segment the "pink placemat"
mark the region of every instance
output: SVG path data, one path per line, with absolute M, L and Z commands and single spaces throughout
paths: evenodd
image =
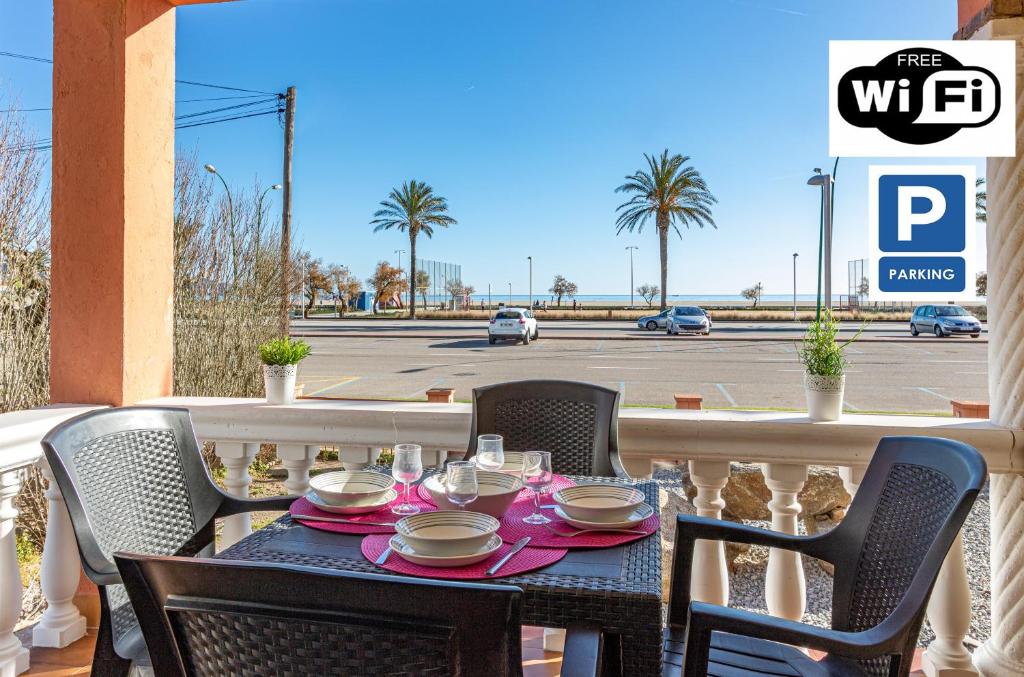
M 392 572 L 421 577 L 444 579 L 489 579 L 485 572 L 511 549 L 512 545 L 505 542 L 498 551 L 482 562 L 462 567 L 442 568 L 427 567 L 411 563 L 393 552 L 381 568 Z M 525 547 L 508 561 L 493 578 L 499 578 L 523 573 L 546 567 L 562 559 L 567 553 L 567 549 Z M 374 562 L 388 546 L 390 535 L 369 535 L 362 540 L 361 551 L 368 561 Z
M 554 475 L 552 483 L 546 496 L 542 497 L 542 502 L 550 502 L 550 494 L 565 488 L 576 486 L 576 482 L 570 478 L 560 475 Z M 423 501 L 429 504 L 433 505 L 433 501 L 425 486 L 422 483 L 418 485 L 417 492 L 418 497 Z M 524 488 L 519 494 L 515 500 L 516 502 L 529 501 L 532 503 L 533 498 L 533 494 L 531 490 Z M 467 508 L 472 510 L 472 503 Z
M 340 518 L 357 522 L 385 522 L 393 524 L 403 517 L 391 513 L 391 506 L 402 502 L 402 491 L 400 496 L 383 508 L 371 513 L 356 515 L 344 515 L 325 512 L 317 508 L 308 500 L 304 497 L 293 502 L 289 510 L 290 514 L 302 516 L 316 517 Z M 300 524 L 313 528 L 331 532 L 351 534 L 391 534 L 395 531 L 392 526 L 385 526 L 337 523 L 333 522 L 320 522 L 309 520 L 301 520 Z M 421 512 L 431 512 L 437 510 L 436 506 L 417 499 L 416 493 L 410 491 L 410 502 L 420 507 Z
M 523 518 L 535 512 L 532 502 L 515 502 L 502 519 L 498 533 L 506 543 L 512 543 L 525 536 L 531 536 L 530 547 L 547 548 L 597 548 L 612 547 L 650 536 L 658 531 L 660 524 L 660 519 L 657 513 L 633 528 L 645 532 L 641 534 L 633 534 L 609 532 L 598 532 L 571 537 L 558 536 L 543 526 L 524 523 Z M 579 530 L 557 517 L 552 509 L 542 509 L 540 513 L 552 520 L 548 525 L 562 532 L 574 532 Z

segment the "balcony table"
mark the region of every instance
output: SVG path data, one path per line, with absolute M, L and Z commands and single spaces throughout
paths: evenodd
M 620 546 L 603 549 L 573 549 L 556 564 L 525 574 L 493 579 L 516 585 L 524 590 L 523 624 L 563 629 L 576 621 L 591 621 L 600 624 L 607 635 L 618 636 L 621 643 L 624 671 L 628 675 L 660 675 L 662 642 L 661 539 L 655 535 Z M 303 526 L 285 515 L 217 554 L 216 558 L 260 562 L 271 562 L 393 575 L 365 559 L 360 552 L 361 535 L 327 532 Z M 577 481 L 633 484 L 645 493 L 648 504 L 658 510 L 658 488 L 655 482 L 647 480 L 635 481 L 612 478 L 572 477 Z

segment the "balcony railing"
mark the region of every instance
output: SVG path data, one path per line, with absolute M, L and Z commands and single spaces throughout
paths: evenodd
M 654 460 L 687 461 L 697 494 L 692 502 L 700 515 L 719 518 L 724 504 L 721 493 L 729 479 L 731 461 L 760 462 L 772 497 L 769 507 L 774 529 L 796 534 L 800 506 L 797 497 L 807 478 L 808 464 L 838 466 L 848 491 L 854 494 L 879 438 L 888 435 L 932 435 L 962 440 L 981 450 L 993 473 L 1019 472 L 1024 466 L 1024 436 L 983 420 L 906 416 L 850 415 L 835 423 L 812 423 L 799 413 L 690 411 L 629 408 L 620 412 L 620 452 L 626 469 L 635 476 L 650 474 Z M 287 475 L 285 485 L 292 494 L 308 490 L 309 471 L 323 446 L 336 447 L 346 468 L 362 467 L 375 461 L 381 450 L 404 440 L 422 444 L 426 464 L 439 464 L 449 455 L 464 451 L 470 428 L 470 405 L 371 401 L 305 400 L 286 406 L 270 406 L 261 400 L 217 398 L 166 398 L 147 403 L 189 408 L 200 440 L 215 443 L 215 452 L 226 468 L 225 487 L 235 495 L 247 495 L 251 481 L 248 470 L 262 443 L 273 443 Z M 15 502 L 26 467 L 41 462 L 39 440 L 53 425 L 93 407 L 71 405 L 0 415 L 0 674 L 16 674 L 27 667 L 28 655 L 13 633 L 22 602 L 14 530 Z M 77 549 L 61 495 L 51 487 L 48 491 L 49 519 L 41 572 L 42 590 L 48 606 L 31 639 L 38 646 L 65 647 L 84 633 L 84 619 L 72 603 L 79 579 Z M 928 674 L 959 670 L 974 673 L 963 641 L 970 623 L 970 599 L 961 545 L 958 541 L 947 559 L 927 613 L 937 637 L 924 654 Z M 772 550 L 767 571 L 766 600 L 769 613 L 785 618 L 800 619 L 806 605 L 802 563 L 798 554 Z M 708 602 L 728 604 L 728 576 L 722 543 L 700 542 L 693 571 L 693 596 Z M 229 545 L 252 531 L 248 514 L 225 519 L 220 545 Z

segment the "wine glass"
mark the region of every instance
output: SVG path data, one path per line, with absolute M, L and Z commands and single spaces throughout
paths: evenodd
M 445 482 L 445 493 L 448 501 L 456 505 L 461 509 L 465 511 L 465 506 L 478 498 L 479 490 L 476 465 L 471 461 L 449 462 L 447 468 Z
M 483 470 L 498 471 L 504 464 L 503 439 L 501 435 L 491 434 L 478 435 L 478 444 L 476 456 L 476 466 Z
M 523 453 L 523 461 L 522 478 L 524 486 L 528 487 L 534 492 L 534 514 L 523 518 L 523 522 L 535 525 L 549 524 L 550 519 L 540 513 L 540 496 L 547 491 L 553 480 L 550 451 L 528 451 Z
M 409 515 L 419 513 L 421 508 L 409 502 L 410 483 L 419 480 L 423 472 L 421 453 L 422 449 L 420 445 L 412 444 L 397 444 L 394 449 L 394 459 L 392 467 L 392 475 L 397 481 L 401 481 L 404 486 L 405 494 L 403 503 L 392 507 L 392 513 L 399 515 Z

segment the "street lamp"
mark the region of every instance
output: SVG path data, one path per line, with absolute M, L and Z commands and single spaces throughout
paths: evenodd
M 512 305 L 512 283 L 508 281 L 509 293 L 509 307 L 513 306 Z
M 632 308 L 634 304 L 634 277 L 633 256 L 633 252 L 639 248 L 636 246 L 628 246 L 624 248 L 630 252 L 630 307 Z
M 798 253 L 793 253 L 793 320 L 797 322 L 797 301 L 796 278 L 796 268 Z
M 204 167 L 206 171 L 218 177 L 223 185 L 227 196 L 229 207 L 229 234 L 231 242 L 232 256 L 232 265 L 233 285 L 237 285 L 238 272 L 235 224 L 235 216 L 233 206 L 233 202 L 230 190 L 225 180 L 212 164 L 206 164 Z
M 408 268 L 406 271 L 409 291 L 407 293 L 406 305 L 408 306 L 411 302 L 409 296 L 413 292 L 412 289 L 414 282 L 410 277 L 410 271 Z M 402 255 L 407 251 L 403 249 L 398 249 L 393 251 L 398 257 L 398 268 L 401 269 L 402 265 Z
M 272 190 L 282 190 L 282 184 L 273 184 L 263 191 L 258 201 L 257 215 L 256 213 L 257 224 L 255 236 L 255 247 L 254 260 L 256 269 L 253 275 L 254 279 L 258 282 L 259 268 L 259 260 L 261 245 L 262 211 L 263 201 L 267 194 Z M 208 169 L 211 166 L 207 165 Z
M 527 257 L 529 264 L 529 283 L 528 287 L 529 299 L 529 308 L 533 309 L 532 288 L 532 255 Z
M 824 296 L 825 305 L 830 311 L 832 306 L 831 281 L 832 235 L 832 211 L 831 207 L 832 199 L 833 179 L 831 174 L 821 173 L 821 168 L 814 168 L 815 175 L 808 179 L 807 185 L 821 186 L 821 207 L 819 241 L 819 257 L 817 319 L 820 319 L 820 312 L 822 305 L 822 296 Z

